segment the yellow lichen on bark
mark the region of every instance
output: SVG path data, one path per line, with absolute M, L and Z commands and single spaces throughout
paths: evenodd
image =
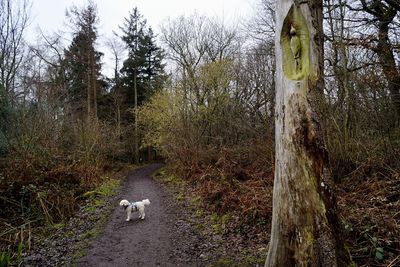
M 290 9 L 284 21 L 280 39 L 283 55 L 283 71 L 286 77 L 292 80 L 302 80 L 308 77 L 310 73 L 310 45 L 309 32 L 306 21 L 299 8 L 298 9 L 294 4 Z

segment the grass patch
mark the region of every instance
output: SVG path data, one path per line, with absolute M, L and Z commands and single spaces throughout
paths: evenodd
M 60 229 L 64 227 L 65 227 L 65 223 L 64 222 L 60 222 L 52 225 L 55 229 Z
M 195 196 L 197 197 L 193 197 L 191 200 L 191 202 L 195 205 L 200 205 L 202 204 L 202 200 L 200 196 Z
M 210 265 L 210 267 L 220 267 L 231 266 L 235 266 L 233 261 L 230 259 L 222 258 L 218 260 Z
M 98 208 L 103 206 L 105 204 L 104 199 L 106 198 L 114 195 L 119 187 L 120 183 L 120 180 L 115 179 L 107 177 L 108 176 L 104 176 L 101 178 L 103 182 L 102 183 L 99 187 L 94 190 L 84 193 L 83 196 L 89 200 L 88 204 L 85 208 L 85 211 L 91 213 L 95 212 Z
M 152 174 L 152 177 L 165 183 L 175 185 L 182 185 L 186 182 L 185 181 L 181 179 L 174 174 L 170 171 L 169 171 L 167 167 L 163 167 L 158 169 Z
M 20 240 L 16 246 L 17 247 L 7 249 L 6 251 L 0 251 L 0 267 L 16 266 L 20 266 L 22 262 L 23 258 L 23 254 L 25 250 L 25 244 L 23 240 Z
M 182 193 L 178 195 L 178 197 L 177 195 L 175 199 L 179 201 L 184 201 L 186 198 L 184 194 Z
M 243 265 L 248 266 L 264 266 L 266 258 L 265 257 L 247 256 L 243 261 Z
M 196 218 L 202 218 L 204 216 L 204 212 L 200 209 L 198 209 L 194 212 L 196 213 L 194 214 Z
M 76 266 L 78 260 L 86 255 L 88 247 L 90 243 L 101 235 L 103 231 L 105 225 L 108 221 L 108 219 L 115 207 L 111 205 L 104 207 L 107 203 L 106 199 L 115 195 L 119 188 L 120 184 L 120 180 L 103 176 L 102 179 L 102 183 L 99 187 L 94 190 L 85 193 L 84 196 L 89 200 L 87 206 L 85 206 L 84 211 L 88 213 L 88 217 L 94 222 L 94 226 L 90 229 L 85 232 L 79 237 L 79 241 L 75 245 L 73 250 L 72 261 L 72 266 Z M 95 212 L 100 208 L 104 209 L 100 212 Z
M 92 229 L 90 229 L 81 235 L 78 242 L 75 244 L 72 257 L 72 266 L 76 266 L 78 260 L 83 257 L 87 254 L 87 249 L 90 243 L 100 236 L 102 234 L 104 227 L 108 220 L 109 215 L 112 213 L 113 209 L 108 209 L 107 211 L 102 213 L 102 215 L 97 221 L 95 225 Z
M 85 205 L 85 211 L 91 213 L 95 212 L 98 208 L 103 206 L 105 202 L 104 201 L 103 199 L 97 199 L 97 198 L 92 201 L 94 202 L 90 202 L 86 207 Z
M 210 217 L 211 221 L 213 222 L 212 226 L 213 230 L 216 234 L 220 234 L 220 235 L 224 234 L 227 228 L 227 225 L 230 219 L 231 215 L 228 213 L 225 214 L 221 216 L 216 213 L 213 213 Z
M 264 266 L 265 262 L 265 257 L 247 256 L 246 255 L 239 263 L 235 260 L 227 258 L 221 258 L 219 259 L 215 262 L 211 264 L 210 263 L 210 267 L 245 267 Z
M 95 238 L 99 236 L 101 232 L 100 229 L 96 228 L 95 228 L 93 229 L 92 229 L 86 232 L 82 235 L 82 239 L 88 239 Z
M 7 267 L 11 265 L 11 256 L 9 252 L 7 252 L 5 251 L 0 253 L 0 266 L 3 267 Z

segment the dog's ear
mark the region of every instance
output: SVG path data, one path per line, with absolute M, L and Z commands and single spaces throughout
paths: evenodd
M 124 199 L 125 200 L 121 200 L 119 204 L 121 206 L 128 205 L 128 201 Z

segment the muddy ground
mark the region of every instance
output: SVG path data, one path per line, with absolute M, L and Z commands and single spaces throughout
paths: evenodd
M 184 221 L 183 214 L 178 206 L 158 183 L 149 176 L 161 165 L 155 164 L 135 171 L 129 175 L 119 194 L 120 199 L 127 199 L 131 201 L 139 201 L 147 198 L 152 203 L 145 208 L 146 217 L 143 221 L 135 214 L 134 219 L 129 222 L 125 221 L 126 213 L 117 205 L 109 220 L 101 237 L 91 244 L 86 256 L 79 260 L 78 266 L 187 266 L 206 265 L 205 261 L 201 259 L 201 249 L 202 241 L 201 236 Z

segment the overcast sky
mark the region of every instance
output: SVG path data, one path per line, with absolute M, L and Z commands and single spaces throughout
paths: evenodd
M 159 32 L 159 27 L 162 22 L 169 17 L 174 18 L 183 15 L 189 15 L 195 12 L 223 19 L 227 23 L 252 15 L 254 7 L 259 0 L 92 0 L 97 5 L 100 21 L 99 32 L 100 38 L 99 43 L 107 37 L 112 35 L 112 31 L 118 31 L 118 25 L 122 25 L 123 20 L 134 7 L 138 7 L 139 12 L 144 16 L 150 26 L 154 29 L 155 33 Z M 61 30 L 67 32 L 70 30 L 66 25 L 65 10 L 73 5 L 80 7 L 88 3 L 86 0 L 31 0 L 32 4 L 32 20 L 28 33 L 28 39 L 33 40 L 39 26 L 46 35 Z M 103 60 L 107 62 L 107 51 L 102 50 L 106 54 Z

